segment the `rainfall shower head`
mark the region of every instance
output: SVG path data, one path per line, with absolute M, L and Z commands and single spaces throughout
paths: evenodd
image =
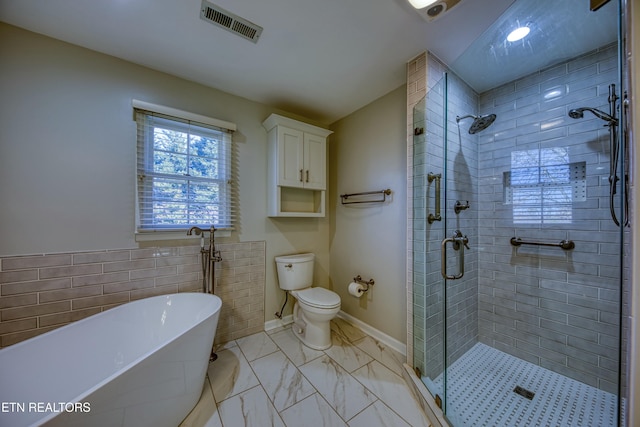
M 569 111 L 568 116 L 574 119 L 580 119 L 584 117 L 584 111 L 589 111 L 597 117 L 611 124 L 617 124 L 618 120 L 606 113 L 594 108 L 586 107 L 581 108 L 573 109 Z
M 474 134 L 483 130 L 487 128 L 494 122 L 496 118 L 496 114 L 490 114 L 483 116 L 467 115 L 462 117 L 458 116 L 456 118 L 456 122 L 459 123 L 463 119 L 469 118 L 473 118 L 474 120 L 468 132 L 470 134 Z

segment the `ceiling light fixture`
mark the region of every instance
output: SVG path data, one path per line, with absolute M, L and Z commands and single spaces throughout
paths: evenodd
M 527 26 L 523 26 L 517 28 L 509 33 L 507 37 L 507 41 L 512 42 L 514 42 L 522 39 L 527 36 L 530 32 L 530 28 Z
M 408 0 L 411 5 L 416 9 L 422 9 L 434 3 L 439 0 Z

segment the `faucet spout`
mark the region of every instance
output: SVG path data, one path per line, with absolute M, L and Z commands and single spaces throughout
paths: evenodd
M 202 235 L 204 231 L 204 230 L 196 226 L 193 226 L 188 230 L 187 235 L 192 235 L 195 231 L 195 235 Z

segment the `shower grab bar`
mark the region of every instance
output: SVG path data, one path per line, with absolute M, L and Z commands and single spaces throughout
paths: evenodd
M 468 237 L 461 234 L 460 230 L 456 230 L 454 235 L 452 237 L 443 239 L 441 245 L 441 274 L 443 278 L 454 280 L 462 278 L 464 275 L 464 253 L 465 247 L 469 249 L 468 242 Z M 459 260 L 460 270 L 458 274 L 451 275 L 447 274 L 446 245 L 448 242 L 452 242 L 454 251 L 460 250 L 460 255 Z
M 440 212 L 441 208 L 440 196 L 441 188 L 441 174 L 428 173 L 427 178 L 429 183 L 435 180 L 435 214 L 432 213 L 428 215 L 428 223 L 431 224 L 435 221 L 441 221 L 441 216 Z
M 391 189 L 383 189 L 385 190 L 356 193 L 348 194 L 340 194 L 341 202 L 343 205 L 361 203 L 381 203 L 386 201 L 386 197 L 392 193 Z M 382 196 L 381 198 L 370 200 L 344 201 L 350 197 L 375 195 L 376 194 L 381 194 Z
M 510 240 L 511 245 L 517 247 L 523 245 L 523 244 L 528 245 L 544 246 L 559 247 L 565 250 L 570 250 L 575 248 L 575 243 L 570 240 L 563 240 L 558 243 L 549 243 L 539 242 L 525 241 L 519 238 L 513 237 Z

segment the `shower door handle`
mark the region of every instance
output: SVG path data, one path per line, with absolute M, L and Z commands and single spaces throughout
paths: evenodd
M 463 236 L 459 230 L 456 231 L 453 237 L 443 239 L 441 245 L 441 274 L 443 278 L 454 280 L 462 278 L 464 275 L 464 255 L 465 247 L 469 248 L 467 236 Z M 458 274 L 452 275 L 447 274 L 447 265 L 446 246 L 448 242 L 452 242 L 453 249 L 460 252 L 459 263 L 460 269 Z

